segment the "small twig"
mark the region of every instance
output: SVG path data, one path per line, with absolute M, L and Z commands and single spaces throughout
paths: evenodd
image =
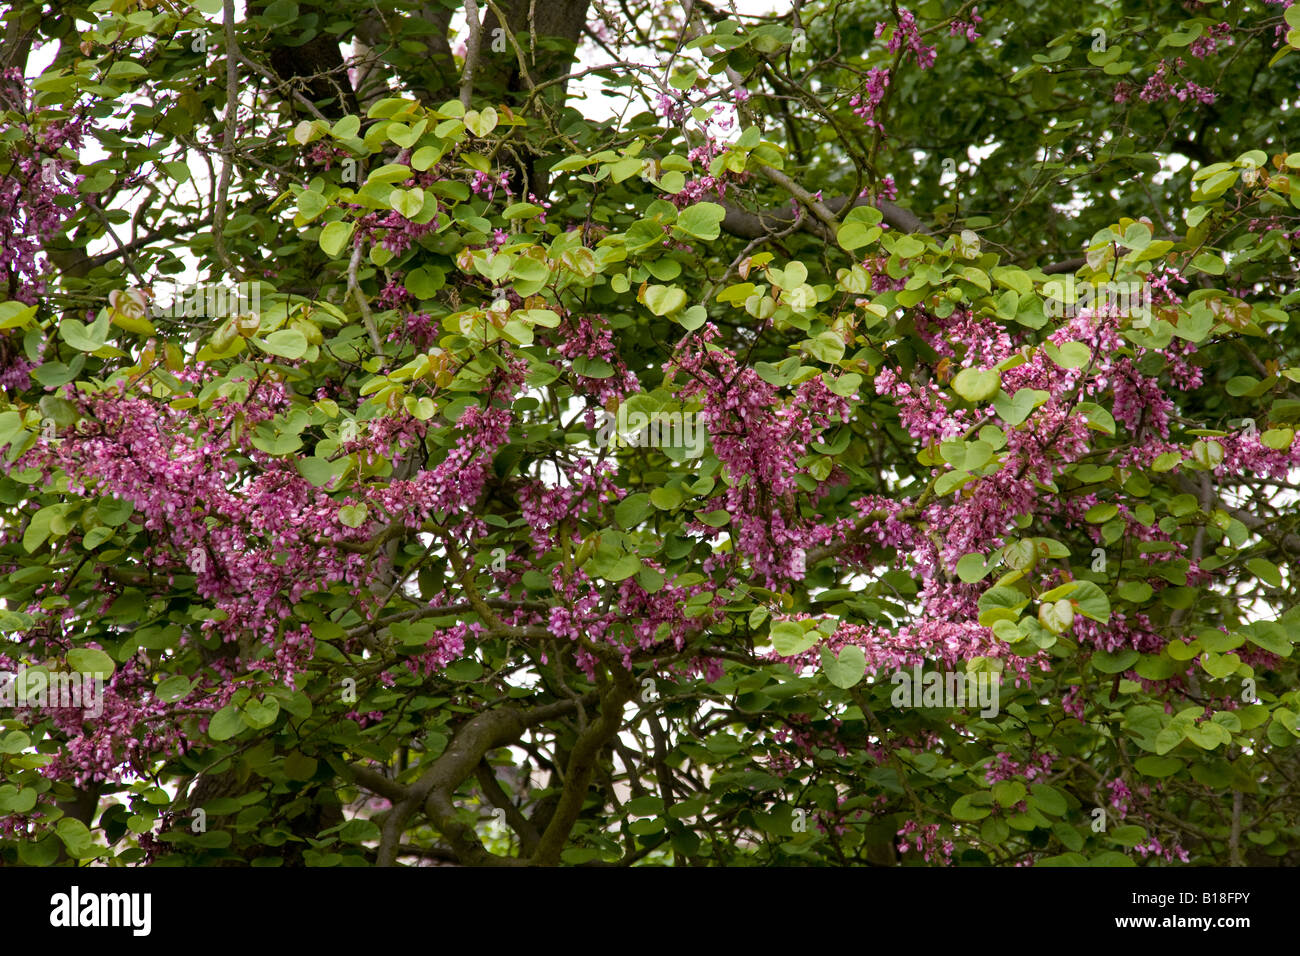
M 380 338 L 367 300 L 358 283 L 357 274 L 360 263 L 363 243 L 356 241 L 347 274 L 349 291 L 354 297 L 362 314 L 362 321 L 370 337 L 375 353 L 380 356 L 384 354 L 382 342 Z

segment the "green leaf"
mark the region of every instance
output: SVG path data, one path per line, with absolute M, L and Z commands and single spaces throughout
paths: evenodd
M 1252 376 L 1233 376 L 1226 384 L 1225 388 L 1228 393 L 1236 398 L 1245 395 L 1255 389 L 1259 384 L 1259 380 Z
M 1225 264 L 1220 256 L 1208 252 L 1204 252 L 1197 255 L 1191 262 L 1191 268 L 1216 276 L 1224 274 Z
M 45 541 L 50 535 L 55 517 L 61 515 L 64 509 L 63 505 L 51 505 L 40 509 L 30 520 L 22 538 L 22 543 L 25 550 L 30 553 L 35 552 Z
M 1146 581 L 1124 581 L 1118 586 L 1117 593 L 1123 599 L 1135 603 L 1143 603 L 1152 596 L 1153 589 Z
M 339 519 L 341 523 L 350 528 L 359 528 L 365 522 L 368 511 L 367 505 L 352 505 L 341 507 L 339 511 Z
M 1013 807 L 1025 799 L 1028 791 L 1025 784 L 1017 780 L 1008 780 L 997 781 L 992 788 L 992 794 L 995 802 L 1003 808 Z
M 595 550 L 583 566 L 587 572 L 611 581 L 621 581 L 633 576 L 642 569 L 641 559 L 627 548 L 623 534 L 617 531 L 606 529 L 597 536 Z
M 20 789 L 11 784 L 0 785 L 0 814 L 24 814 L 34 809 L 37 799 L 37 790 L 27 787 Z
M 720 237 L 720 224 L 725 216 L 724 206 L 711 202 L 700 202 L 681 211 L 674 228 L 694 238 L 702 240 L 714 240 Z
M 631 577 L 639 572 L 643 567 L 640 559 L 636 554 L 621 553 L 615 556 L 609 556 L 597 550 L 591 561 L 592 567 L 596 575 L 604 579 L 615 582 L 621 581 Z
M 808 350 L 815 358 L 827 364 L 836 364 L 843 358 L 845 350 L 843 338 L 834 332 L 827 331 L 820 334 L 808 342 Z
M 1253 558 L 1246 561 L 1246 566 L 1257 578 L 1274 587 L 1280 587 L 1282 582 L 1280 570 L 1273 563 L 1261 558 Z
M 1047 391 L 1025 388 L 1020 388 L 1013 397 L 1008 397 L 1005 392 L 1000 392 L 994 400 L 995 411 L 1006 424 L 1014 426 L 1023 423 L 1032 411 L 1047 400 L 1051 396 Z
M 320 763 L 315 759 L 307 756 L 298 751 L 293 751 L 285 756 L 282 764 L 285 774 L 290 780 L 299 781 L 310 781 L 314 776 Z
M 1091 359 L 1091 351 L 1083 342 L 1065 342 L 1059 347 L 1050 342 L 1043 343 L 1042 347 L 1052 361 L 1062 368 L 1069 369 L 1082 368 L 1087 365 Z
M 228 704 L 215 713 L 209 722 L 208 735 L 213 741 L 218 742 L 230 739 L 246 728 L 244 717 L 239 708 L 233 704 Z
M 1075 409 L 1084 415 L 1091 429 L 1113 436 L 1116 432 L 1116 423 L 1110 412 L 1102 406 L 1089 402 L 1082 402 Z
M 1087 509 L 1084 515 L 1085 520 L 1090 523 L 1099 524 L 1104 523 L 1115 517 L 1118 513 L 1118 509 L 1117 505 L 1111 502 L 1101 502 Z
M 1026 297 L 1033 294 L 1034 288 L 1032 280 L 1026 272 L 1018 268 L 1002 266 L 996 266 L 990 271 L 994 281 L 1001 285 L 1014 291 L 1021 297 Z
M 13 729 L 0 739 L 0 754 L 19 754 L 32 745 L 31 740 L 27 734 Z
M 684 328 L 688 331 L 692 331 L 702 326 L 707 319 L 707 311 L 702 305 L 695 305 L 686 310 L 677 317 L 676 321 Z
M 653 284 L 647 287 L 645 294 L 645 303 L 652 313 L 658 316 L 667 316 L 683 308 L 687 301 L 687 294 L 678 287 Z
M 959 578 L 965 583 L 974 583 L 984 578 L 987 574 L 989 569 L 984 556 L 977 553 L 964 555 L 957 563 L 956 572 Z
M 1114 653 L 1102 650 L 1095 651 L 1091 659 L 1093 668 L 1102 673 L 1109 674 L 1122 673 L 1130 669 L 1138 660 L 1140 656 L 1139 651 L 1129 648 Z
M 87 648 L 77 648 L 67 652 L 66 658 L 69 666 L 72 670 L 85 674 L 96 674 L 106 679 L 113 674 L 116 665 L 112 658 L 102 650 Z
M 1184 460 L 1181 453 L 1175 451 L 1163 453 L 1154 460 L 1152 464 L 1152 470 L 1157 473 L 1164 473 L 1171 470 Z
M 878 226 L 856 221 L 849 221 L 841 225 L 837 232 L 837 241 L 844 250 L 851 251 L 869 245 L 877 240 L 882 234 L 882 229 Z
M 1134 767 L 1145 776 L 1160 778 L 1171 776 L 1184 768 L 1184 762 L 1176 758 L 1165 756 L 1146 755 L 1134 761 Z
M 409 189 L 395 189 L 390 193 L 389 200 L 390 207 L 405 219 L 412 220 L 419 216 L 424 207 L 425 201 L 425 195 L 423 189 L 416 187 Z
M 0 303 L 0 329 L 5 329 L 19 327 L 26 324 L 36 315 L 37 305 L 27 305 L 18 300 L 7 300 Z
M 109 326 L 108 313 L 106 312 L 89 328 L 76 319 L 64 319 L 59 327 L 60 336 L 72 347 L 82 352 L 94 353 L 105 345 Z
M 489 106 L 482 110 L 471 110 L 465 113 L 463 120 L 465 127 L 477 137 L 485 137 L 493 131 L 498 124 L 499 118 L 496 110 Z
M 637 158 L 628 158 L 609 165 L 610 179 L 615 183 L 620 183 L 642 172 L 645 166 L 644 160 Z
M 1295 433 L 1293 429 L 1289 428 L 1278 428 L 1265 430 L 1260 436 L 1260 440 L 1263 445 L 1272 449 L 1282 451 L 1289 449 L 1293 444 Z
M 960 370 L 952 381 L 952 388 L 964 399 L 973 403 L 982 403 L 998 395 L 1000 387 L 1000 373 L 995 369 L 988 370 L 971 367 Z
M 1128 847 L 1134 846 L 1146 839 L 1147 835 L 1143 827 L 1131 824 L 1117 827 L 1108 833 L 1109 838 L 1122 845 Z
M 511 221 L 521 219 L 537 217 L 543 211 L 542 207 L 533 203 L 525 202 L 517 202 L 506 207 L 502 213 L 504 219 Z
M 304 334 L 296 329 L 282 329 L 267 335 L 264 339 L 254 338 L 254 342 L 261 350 L 270 354 L 292 360 L 302 358 L 310 346 Z
M 684 499 L 682 492 L 678 488 L 663 487 L 653 489 L 649 494 L 650 500 L 655 508 L 664 511 L 670 511 L 678 507 Z
M 637 493 L 627 497 L 615 508 L 615 519 L 620 526 L 625 529 L 632 529 L 638 524 L 651 512 L 651 495 L 647 493 Z
M 1283 657 L 1289 657 L 1293 650 L 1292 643 L 1287 631 L 1278 623 L 1270 621 L 1261 621 L 1247 625 L 1241 629 L 1241 634 L 1251 643 L 1265 650 Z
M 1068 804 L 1065 797 L 1056 789 L 1048 785 L 1039 783 L 1030 785 L 1030 801 L 1032 805 L 1044 813 L 1053 816 L 1062 816 L 1068 811 Z
M 892 238 L 894 253 L 903 259 L 909 259 L 917 257 L 926 249 L 923 242 L 909 235 L 899 235 Z
M 1174 329 L 1175 335 L 1193 342 L 1199 342 L 1206 338 L 1216 323 L 1214 315 L 1204 300 L 1196 303 L 1188 310 L 1184 312 L 1180 309 Z
M 335 463 L 322 458 L 312 457 L 298 458 L 295 462 L 296 468 L 300 475 L 313 485 L 317 487 L 327 487 L 338 473 Z M 339 463 L 346 467 L 347 461 L 343 460 Z
M 1071 601 L 1079 612 L 1095 621 L 1104 624 L 1109 622 L 1111 608 L 1108 597 L 1100 587 L 1091 581 L 1081 580 L 1074 582 L 1077 586 L 1069 595 Z
M 1160 655 L 1142 655 L 1134 668 L 1138 675 L 1149 680 L 1166 680 L 1180 669 L 1178 663 L 1166 656 Z
M 337 833 L 341 842 L 358 844 L 377 842 L 381 836 L 379 825 L 368 819 L 354 818 L 346 822 Z
M 299 219 L 304 223 L 310 222 L 318 216 L 328 207 L 329 203 L 322 194 L 309 190 L 305 190 L 298 196 L 298 207 Z
M 846 689 L 853 687 L 861 680 L 865 673 L 866 659 L 864 651 L 858 645 L 846 645 L 841 650 L 837 658 L 827 647 L 821 647 L 821 658 L 822 670 L 832 684 L 839 688 Z
M 406 181 L 411 175 L 411 170 L 408 166 L 401 164 L 387 164 L 372 171 L 367 178 L 367 184 L 388 184 Z
M 614 368 L 606 362 L 600 359 L 589 358 L 585 356 L 578 356 L 573 359 L 573 371 L 577 374 L 584 377 L 600 379 L 608 378 L 614 376 Z
M 950 811 L 953 817 L 958 820 L 971 822 L 980 820 L 990 815 L 993 801 L 993 795 L 986 791 L 976 791 L 978 792 L 963 795 L 954 802 Z
M 160 700 L 172 702 L 186 698 L 192 689 L 192 684 L 189 678 L 178 674 L 167 678 L 154 688 L 154 696 Z
M 1015 588 L 1004 586 L 995 586 L 985 591 L 978 600 L 979 617 L 977 622 L 983 626 L 990 626 L 998 620 L 1014 621 L 1019 617 L 1019 613 L 1029 602 L 1029 598 Z M 1051 599 L 1045 594 L 1043 599 Z
M 1225 454 L 1223 445 L 1216 441 L 1197 440 L 1192 447 L 1192 459 L 1205 470 L 1213 469 L 1223 462 Z
M 83 859 L 95 855 L 94 841 L 90 830 L 80 820 L 64 816 L 55 825 L 55 832 L 64 845 L 69 855 L 77 859 Z
M 332 258 L 339 254 L 351 236 L 354 228 L 352 223 L 340 221 L 334 221 L 325 225 L 319 236 L 319 244 L 322 250 Z
M 117 527 L 125 523 L 134 511 L 133 503 L 125 499 L 102 497 L 96 507 L 96 512 L 100 520 L 110 527 Z
M 1060 635 L 1072 627 L 1074 620 L 1074 608 L 1066 598 L 1052 602 L 1044 602 L 1039 606 L 1038 619 L 1040 624 L 1053 634 Z
M 772 644 L 777 654 L 783 657 L 790 657 L 803 653 L 813 646 L 823 636 L 816 630 L 807 631 L 797 622 L 778 622 L 771 625 L 770 634 Z
M 1007 823 L 999 817 L 989 817 L 984 819 L 981 825 L 980 837 L 986 842 L 996 845 L 1003 843 L 1009 838 L 1011 831 Z
M 253 729 L 264 729 L 272 725 L 278 716 L 280 708 L 279 702 L 276 697 L 269 695 L 262 700 L 250 699 L 243 704 L 242 710 L 245 723 Z

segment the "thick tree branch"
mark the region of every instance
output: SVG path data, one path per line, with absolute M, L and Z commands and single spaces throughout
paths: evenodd
M 623 707 L 634 695 L 635 687 L 629 674 L 616 670 L 615 681 L 602 696 L 599 715 L 580 735 L 571 753 L 566 770 L 564 786 L 559 801 L 538 845 L 531 862 L 537 865 L 558 865 L 563 848 L 582 809 L 601 749 L 617 734 L 622 724 Z
M 532 855 L 541 836 L 536 828 L 520 811 L 511 800 L 502 787 L 489 763 L 485 760 L 480 762 L 475 772 L 476 778 L 484 794 L 493 806 L 504 811 L 506 822 L 521 838 L 521 855 L 528 857 Z
M 468 28 L 468 37 L 466 47 L 466 53 L 459 93 L 459 100 L 465 108 L 469 109 L 473 90 L 474 74 L 480 55 L 481 33 L 481 24 L 480 15 L 476 0 L 465 0 L 464 7 Z

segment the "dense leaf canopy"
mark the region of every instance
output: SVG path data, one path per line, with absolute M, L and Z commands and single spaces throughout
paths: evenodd
M 1296 678 L 1300 372 L 1295 249 L 1300 242 L 1300 7 L 1284 3 L 1053 3 L 811 0 L 769 13 L 703 2 L 107 0 L 50 4 L 16 0 L 0 6 L 0 670 L 0 858 L 7 864 L 301 865 L 490 864 L 1242 865 L 1300 861 L 1300 696 Z

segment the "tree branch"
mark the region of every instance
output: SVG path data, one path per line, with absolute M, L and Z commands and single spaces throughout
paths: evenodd
M 476 0 L 464 0 L 464 10 L 468 27 L 468 35 L 465 60 L 459 94 L 460 102 L 468 110 L 470 106 L 473 87 L 474 75 L 480 53 L 481 35 L 481 25 L 479 9 Z

